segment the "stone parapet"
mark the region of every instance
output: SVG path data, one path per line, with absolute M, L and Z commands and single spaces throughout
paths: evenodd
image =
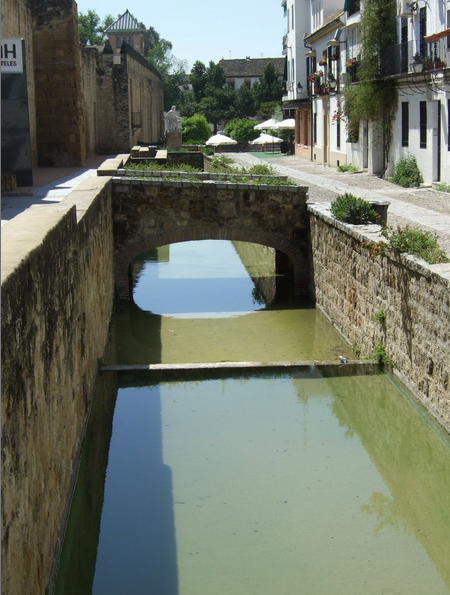
M 2 229 L 2 306 L 2 412 L 1 421 L 2 443 L 2 593 L 10 595 L 40 595 L 47 591 L 68 505 L 92 390 L 98 370 L 98 360 L 104 353 L 113 301 L 113 254 L 111 188 L 110 178 L 88 178 L 62 201 L 53 205 L 32 207 L 12 220 Z
M 446 429 L 450 432 L 450 264 L 431 265 L 420 259 L 407 255 L 390 255 L 371 258 L 369 251 L 362 247 L 362 242 L 380 240 L 379 225 L 347 225 L 331 217 L 329 206 L 309 204 L 311 244 L 311 290 L 319 307 L 351 344 L 370 356 L 377 345 L 382 344 L 394 367 L 394 372 Z M 375 314 L 382 310 L 386 317 L 379 323 L 375 318 Z

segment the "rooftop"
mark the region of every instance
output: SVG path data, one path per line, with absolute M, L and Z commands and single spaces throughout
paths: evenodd
M 125 13 L 121 16 L 104 31 L 107 33 L 113 33 L 134 32 L 143 31 L 142 27 L 134 16 L 127 9 Z
M 285 57 L 278 57 L 276 58 L 257 58 L 253 59 L 249 58 L 241 59 L 223 59 L 218 62 L 223 67 L 226 77 L 262 77 L 266 66 L 270 63 L 273 63 L 277 71 L 281 74 L 284 72 Z

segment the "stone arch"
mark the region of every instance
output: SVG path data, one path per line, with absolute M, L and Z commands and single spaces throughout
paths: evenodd
M 216 227 L 218 228 L 194 228 L 160 233 L 142 238 L 127 246 L 116 256 L 115 269 L 115 284 L 117 295 L 120 300 L 129 300 L 131 296 L 132 281 L 130 277 L 130 266 L 134 258 L 144 252 L 165 245 L 196 240 L 206 240 L 210 239 L 251 242 L 274 248 L 286 254 L 292 262 L 294 279 L 294 290 L 296 296 L 307 295 L 309 275 L 307 255 L 303 253 L 298 244 L 281 235 L 268 232 L 260 229 L 256 230 Z

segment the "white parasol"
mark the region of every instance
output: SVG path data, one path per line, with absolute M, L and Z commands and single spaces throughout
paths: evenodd
M 274 143 L 278 143 L 283 141 L 283 139 L 264 133 L 262 133 L 257 139 L 250 141 L 250 144 L 263 144 Z
M 273 128 L 271 129 L 278 130 L 295 129 L 295 119 L 293 118 L 289 118 L 277 123 L 270 127 Z
M 262 130 L 266 129 L 273 128 L 274 125 L 278 123 L 278 121 L 272 118 L 268 120 L 260 123 L 254 126 L 256 127 L 253 127 L 257 130 Z
M 206 141 L 206 145 L 216 146 L 237 144 L 237 141 L 223 134 L 217 133 L 219 134 L 214 135 L 211 137 Z

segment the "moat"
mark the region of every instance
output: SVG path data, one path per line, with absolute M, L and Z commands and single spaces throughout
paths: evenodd
M 450 593 L 450 439 L 388 374 L 352 374 L 347 366 L 336 366 L 325 371 L 313 366 L 281 372 L 206 375 L 156 383 L 141 375 L 104 373 L 99 376 L 58 579 L 58 593 L 179 595 L 305 593 L 314 595 L 360 593 L 435 594 Z M 135 261 L 135 304 L 117 307 L 106 363 L 128 364 L 189 362 L 335 360 L 354 357 L 349 347 L 310 301 L 296 302 L 282 294 L 290 279 L 275 274 L 269 262 L 245 253 L 246 246 L 216 241 L 171 245 Z

